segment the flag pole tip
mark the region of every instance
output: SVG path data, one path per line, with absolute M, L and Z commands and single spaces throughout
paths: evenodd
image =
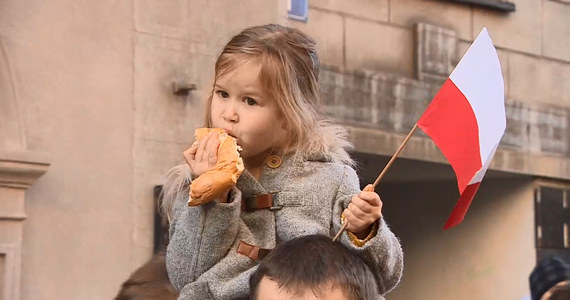
M 443 226 L 443 230 L 451 229 L 452 228 L 460 224 L 462 220 L 458 222 L 455 222 L 449 221 Z

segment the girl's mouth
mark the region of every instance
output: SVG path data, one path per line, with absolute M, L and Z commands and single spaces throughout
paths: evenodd
M 229 136 L 235 139 L 236 141 L 238 152 L 242 152 L 243 150 L 243 149 L 239 144 L 238 138 L 234 135 L 232 133 L 230 129 L 224 129 L 228 135 Z
M 233 135 L 231 130 L 229 129 L 224 129 L 227 134 L 237 140 L 238 138 L 234 135 Z

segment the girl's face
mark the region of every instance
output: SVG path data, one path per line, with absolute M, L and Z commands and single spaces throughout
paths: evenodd
M 282 145 L 285 134 L 283 118 L 279 112 L 276 102 L 265 93 L 259 78 L 260 64 L 255 61 L 251 61 L 229 72 L 218 77 L 214 85 L 210 116 L 212 127 L 225 129 L 232 136 L 237 137 L 237 142 L 243 149 L 241 155 L 245 160 L 265 155 L 270 151 L 279 149 Z

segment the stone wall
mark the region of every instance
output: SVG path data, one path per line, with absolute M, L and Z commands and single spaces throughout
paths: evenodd
M 214 1 L 198 0 L 68 1 L 5 1 L 0 3 L 0 201 L 0 252 L 3 274 L 2 299 L 111 299 L 131 272 L 149 258 L 153 250 L 154 186 L 162 183 L 167 169 L 182 161 L 181 152 L 191 143 L 194 128 L 201 125 L 203 102 L 212 79 L 213 62 L 223 43 L 245 26 L 273 22 L 297 26 L 319 40 L 326 112 L 347 125 L 358 151 L 386 156 L 391 155 L 449 72 L 483 25 L 487 26 L 499 50 L 506 85 L 508 130 L 491 168 L 511 172 L 568 180 L 569 176 L 568 150 L 570 91 L 568 1 L 534 0 L 513 0 L 518 10 L 510 14 L 437 0 L 311 0 L 308 23 L 286 20 L 286 0 Z M 417 133 L 401 157 L 430 162 L 446 162 L 430 140 Z M 520 211 L 528 214 L 528 203 Z
M 122 282 L 153 253 L 153 219 L 156 206 L 152 187 L 162 183 L 168 168 L 182 162 L 181 153 L 192 141 L 194 128 L 202 124 L 202 105 L 206 89 L 212 78 L 214 58 L 229 37 L 248 25 L 284 21 L 286 13 L 286 1 L 242 1 L 238 7 L 234 1 L 153 1 L 147 0 L 82 2 L 62 0 L 49 2 L 8 0 L 0 3 L 0 198 L 4 204 L 0 210 L 0 270 L 4 276 L 0 289 L 0 299 L 112 299 L 117 293 Z M 196 90 L 186 94 L 173 88 L 174 82 L 179 86 L 196 86 Z M 45 176 L 34 182 L 45 171 Z
M 548 0 L 539 1 L 529 0 L 512 1 L 516 6 L 516 12 L 508 13 L 446 1 L 425 0 L 373 1 L 333 1 L 310 1 L 309 19 L 307 23 L 293 23 L 311 34 L 320 42 L 323 67 L 322 82 L 324 93 L 324 109 L 329 115 L 350 126 L 353 140 L 357 146 L 357 150 L 384 155 L 391 155 L 418 118 L 483 26 L 487 27 L 498 50 L 505 84 L 507 130 L 491 168 L 518 173 L 565 179 L 570 178 L 570 67 L 568 22 L 561 14 L 570 12 L 570 4 Z M 404 157 L 441 162 L 441 156 L 423 141 L 413 138 L 411 144 L 422 144 L 407 146 Z M 380 138 L 388 145 L 380 145 L 370 140 Z M 420 132 L 417 137 L 426 137 Z

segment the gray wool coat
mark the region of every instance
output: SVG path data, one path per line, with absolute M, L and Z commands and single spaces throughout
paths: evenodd
M 188 194 L 183 192 L 174 205 L 170 233 L 170 240 L 167 251 L 167 267 L 169 278 L 176 289 L 180 290 L 180 299 L 233 299 L 247 296 L 249 292 L 249 277 L 256 269 L 258 262 L 236 252 L 240 240 L 269 250 L 282 242 L 298 236 L 313 234 L 323 234 L 333 236 L 341 227 L 340 216 L 352 197 L 360 191 L 358 178 L 354 169 L 348 165 L 328 161 L 321 157 L 307 160 L 284 158 L 281 166 L 275 169 L 265 166 L 258 181 L 247 170 L 241 175 L 236 186 L 230 193 L 231 203 L 210 203 L 195 207 L 187 207 Z M 380 294 L 384 295 L 398 284 L 403 272 L 403 253 L 399 242 L 382 217 L 377 234 L 362 247 L 355 246 L 350 240 L 346 232 L 339 238 L 342 243 L 365 260 L 375 275 Z M 275 198 L 283 208 L 279 210 L 262 209 L 249 212 L 241 211 L 241 199 L 270 192 L 277 192 Z

